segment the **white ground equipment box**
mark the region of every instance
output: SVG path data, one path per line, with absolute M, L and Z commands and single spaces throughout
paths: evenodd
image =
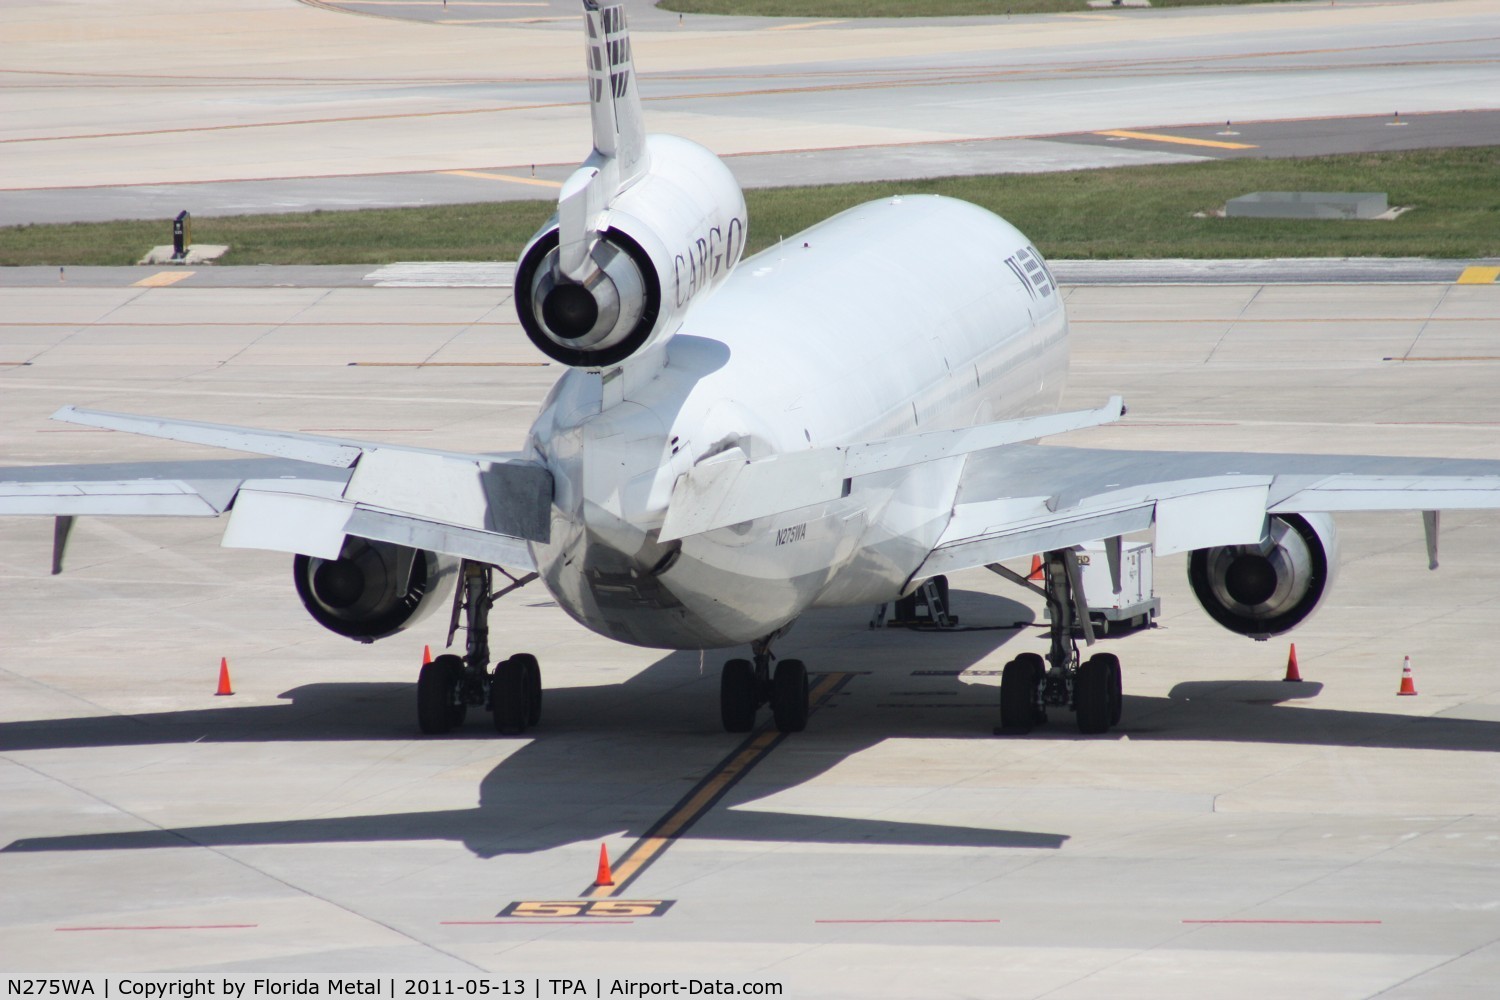
M 1106 548 L 1101 544 L 1089 544 L 1077 548 L 1085 595 L 1096 632 L 1103 634 L 1150 626 L 1160 612 L 1160 599 L 1154 596 L 1152 547 L 1151 542 L 1127 542 L 1122 545 L 1120 575 L 1121 593 L 1114 594 Z

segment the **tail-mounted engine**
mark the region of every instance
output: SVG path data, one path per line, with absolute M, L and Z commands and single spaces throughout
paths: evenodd
M 1280 514 L 1270 516 L 1268 538 L 1258 545 L 1232 546 L 1195 550 L 1188 557 L 1188 578 L 1196 599 L 1216 622 L 1233 632 L 1260 639 L 1282 634 L 1306 620 L 1323 600 L 1334 579 L 1338 557 L 1336 532 L 1331 518 L 1325 514 Z
M 348 536 L 336 561 L 297 554 L 294 563 L 294 583 L 304 606 L 318 623 L 337 634 L 365 642 L 387 637 L 416 624 L 442 603 L 456 576 L 457 561 L 445 556 L 384 542 L 366 540 Z
M 676 136 L 648 136 L 649 169 L 622 192 L 609 193 L 609 172 L 585 163 L 565 185 L 557 214 L 533 239 L 520 258 L 515 282 L 518 317 L 530 340 L 550 358 L 575 367 L 600 367 L 619 363 L 670 335 L 679 326 L 690 303 L 719 284 L 743 255 L 746 211 L 741 190 L 727 168 L 709 150 Z

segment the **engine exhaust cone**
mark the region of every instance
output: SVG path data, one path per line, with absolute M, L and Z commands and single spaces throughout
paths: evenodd
M 575 340 L 585 336 L 593 330 L 599 319 L 598 305 L 594 297 L 584 286 L 575 284 L 558 284 L 547 293 L 542 305 L 542 318 L 546 326 L 555 336 L 567 340 Z

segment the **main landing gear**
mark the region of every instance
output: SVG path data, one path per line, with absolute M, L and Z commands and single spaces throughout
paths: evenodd
M 470 707 L 489 709 L 497 732 L 506 735 L 517 735 L 540 722 L 543 684 L 537 659 L 529 653 L 517 653 L 495 665 L 493 673 L 489 673 L 488 615 L 496 600 L 536 579 L 535 572 L 516 579 L 499 570 L 512 582 L 496 593 L 493 589 L 491 565 L 465 561 L 462 566 L 461 583 L 455 598 L 448 636 L 450 646 L 462 619 L 467 638 L 465 655 L 442 654 L 423 666 L 416 686 L 419 728 L 426 734 L 443 734 L 464 724 Z
M 731 659 L 725 663 L 721 673 L 720 702 L 722 723 L 726 731 L 734 733 L 750 732 L 754 727 L 758 707 L 770 703 L 776 728 L 782 732 L 799 732 L 805 729 L 809 713 L 809 687 L 807 671 L 802 661 L 795 659 L 780 659 L 772 673 L 771 663 L 774 658 L 770 650 L 770 642 L 782 632 L 752 643 L 753 660 Z
M 1052 626 L 1047 660 L 1035 653 L 1021 653 L 1003 667 L 1000 690 L 1001 725 L 996 734 L 1024 734 L 1046 719 L 1048 707 L 1066 707 L 1075 711 L 1078 728 L 1084 734 L 1102 734 L 1120 722 L 1123 704 L 1120 661 L 1113 653 L 1097 653 L 1082 663 L 1073 632 L 1081 631 L 1088 646 L 1095 640 L 1075 550 L 1067 549 L 1047 552 L 1043 557 L 1044 585 L 1040 587 L 997 563 L 989 566 L 992 571 L 1045 596 Z

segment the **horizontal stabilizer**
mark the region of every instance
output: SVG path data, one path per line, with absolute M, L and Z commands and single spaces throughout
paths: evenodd
M 770 515 L 835 500 L 844 495 L 846 480 L 1113 422 L 1124 414 L 1123 401 L 1117 396 L 1098 409 L 1009 420 L 953 430 L 907 435 L 865 444 L 827 447 L 782 454 L 751 462 L 739 457 L 705 461 L 680 477 L 675 486 L 660 537 L 663 542 Z

